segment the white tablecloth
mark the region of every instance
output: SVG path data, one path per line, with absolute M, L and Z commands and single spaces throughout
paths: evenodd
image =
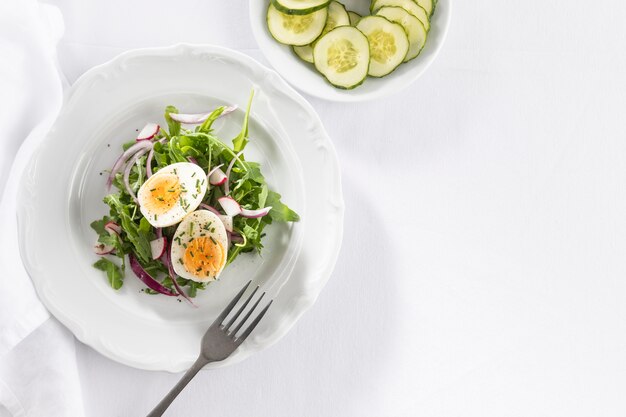
M 522 2 L 491 0 L 472 2 L 457 0 L 447 44 L 426 75 L 405 92 L 376 102 L 345 105 L 310 99 L 335 142 L 341 162 L 347 211 L 344 244 L 335 273 L 313 308 L 279 344 L 239 365 L 200 374 L 170 409 L 169 416 L 234 416 L 283 417 L 304 416 L 381 417 L 624 416 L 626 379 L 626 109 L 626 3 L 616 0 L 592 3 L 580 1 Z M 241 50 L 266 64 L 251 35 L 246 1 L 106 1 L 55 0 L 65 18 L 66 34 L 59 46 L 60 65 L 70 83 L 91 67 L 131 48 L 186 42 L 209 42 Z M 77 342 L 78 369 L 87 417 L 143 416 L 177 380 L 179 375 L 145 372 L 121 366 Z

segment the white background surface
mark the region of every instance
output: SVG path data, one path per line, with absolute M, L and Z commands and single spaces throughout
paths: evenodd
M 347 214 L 344 244 L 336 270 L 317 303 L 279 344 L 239 365 L 201 374 L 171 407 L 169 416 L 340 416 L 344 417 L 431 416 L 623 416 L 626 412 L 623 394 L 626 387 L 626 256 L 626 140 L 624 111 L 626 106 L 625 2 L 609 0 L 592 4 L 583 1 L 517 2 L 487 0 L 479 2 L 457 1 L 446 46 L 426 75 L 400 95 L 366 104 L 334 104 L 311 99 L 336 145 L 342 165 Z M 250 33 L 246 1 L 96 1 L 54 0 L 65 16 L 66 33 L 59 50 L 61 67 L 71 83 L 91 66 L 104 62 L 125 49 L 182 42 L 213 43 L 241 50 L 264 62 Z M 144 416 L 180 376 L 138 371 L 107 360 L 81 344 L 76 350 L 87 416 Z

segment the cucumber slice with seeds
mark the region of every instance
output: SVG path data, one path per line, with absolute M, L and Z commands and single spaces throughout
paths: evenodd
M 319 37 L 320 37 L 337 27 L 350 25 L 350 21 L 348 13 L 342 4 L 334 0 L 329 3 L 327 17 L 325 25 Z M 294 50 L 298 56 L 306 62 L 313 63 L 313 49 L 315 42 L 311 43 L 313 44 L 294 47 Z
M 353 26 L 355 26 L 362 17 L 362 16 L 357 13 L 352 11 L 348 11 L 350 25 Z
M 390 73 L 398 67 L 403 61 L 407 55 L 409 48 L 409 43 L 407 35 L 404 29 L 400 24 L 392 22 L 381 16 L 368 16 L 361 19 L 357 25 L 357 29 L 364 33 L 369 42 L 370 54 L 371 59 L 368 74 L 374 77 L 381 77 Z
M 313 51 L 315 67 L 333 86 L 344 89 L 352 89 L 361 84 L 367 76 L 370 59 L 370 53 L 367 37 L 359 30 L 350 26 L 341 26 L 332 30 L 320 38 L 315 45 Z
M 327 7 L 330 0 L 271 0 L 271 2 L 277 9 L 283 13 L 293 15 L 304 15 L 309 14 Z
M 389 6 L 392 7 L 400 7 L 404 9 L 413 15 L 421 21 L 427 33 L 430 29 L 429 15 L 426 10 L 413 0 L 373 0 L 370 9 L 372 14 L 376 14 L 376 13 L 380 8 Z
M 406 62 L 418 56 L 424 46 L 427 37 L 427 33 L 421 21 L 401 7 L 391 7 L 387 6 L 379 9 L 376 14 L 386 18 L 392 22 L 400 24 L 406 31 L 409 42 L 409 50 L 404 60 Z
M 327 9 L 322 9 L 307 15 L 291 15 L 283 13 L 276 9 L 273 4 L 269 5 L 267 13 L 267 23 L 269 31 L 273 38 L 281 43 L 291 45 L 307 45 L 317 38 L 321 33 L 325 25 L 327 14 Z

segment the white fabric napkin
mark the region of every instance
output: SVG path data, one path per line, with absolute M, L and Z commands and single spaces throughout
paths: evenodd
M 56 64 L 56 45 L 63 31 L 63 19 L 57 8 L 31 0 L 6 0 L 0 3 L 0 89 L 2 97 L 0 101 L 0 216 L 0 359 L 0 416 L 83 416 L 83 407 L 76 362 L 74 339 L 66 329 L 51 317 L 37 297 L 31 282 L 21 263 L 17 240 L 16 215 L 16 197 L 22 172 L 32 153 L 54 121 L 62 102 L 62 83 Z

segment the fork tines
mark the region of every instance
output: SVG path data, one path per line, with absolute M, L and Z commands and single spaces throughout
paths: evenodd
M 239 292 L 222 312 L 215 321 L 212 326 L 218 326 L 225 333 L 234 338 L 251 316 L 256 309 L 266 293 L 264 291 L 232 331 L 230 330 L 252 300 L 259 289 L 259 286 L 256 287 L 226 324 L 222 324 L 239 302 L 251 283 L 249 280 L 248 282 Z M 270 300 L 268 304 L 259 312 L 253 320 L 235 340 L 238 343 L 243 342 L 250 334 L 258 324 L 266 313 L 274 300 Z

